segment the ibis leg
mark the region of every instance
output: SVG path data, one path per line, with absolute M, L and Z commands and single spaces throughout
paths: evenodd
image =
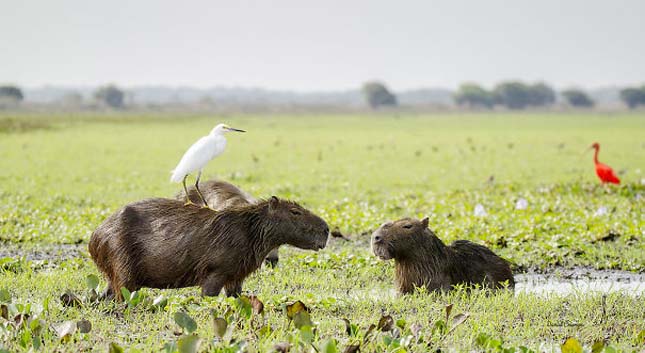
M 209 206 L 206 201 L 198 186 L 202 171 L 200 170 L 197 176 L 195 184 L 195 187 L 200 198 L 204 205 L 204 207 L 209 207 Z

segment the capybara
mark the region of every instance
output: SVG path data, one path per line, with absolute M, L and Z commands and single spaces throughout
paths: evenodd
M 103 296 L 121 299 L 120 288 L 124 287 L 131 291 L 142 287 L 163 288 L 177 288 L 201 285 L 202 295 L 215 296 L 224 288 L 228 296 L 240 295 L 244 279 L 259 267 L 264 259 L 271 250 L 283 244 L 288 244 L 304 249 L 318 250 L 325 247 L 328 239 L 329 229 L 325 221 L 296 203 L 272 197 L 250 205 L 230 208 L 215 212 L 210 209 L 192 205 L 185 206 L 183 201 L 162 198 L 148 199 L 129 204 L 106 219 L 92 234 L 89 244 L 89 251 L 95 263 L 108 279 L 108 287 Z
M 203 196 L 210 207 L 217 211 L 231 207 L 244 206 L 251 204 L 255 204 L 257 200 L 249 194 L 232 184 L 221 180 L 207 180 L 209 181 L 199 183 L 200 190 Z M 196 188 L 193 186 L 188 187 L 188 198 L 183 190 L 175 196 L 176 198 L 185 202 L 189 201 L 198 205 L 202 203 Z M 265 262 L 272 267 L 278 264 L 279 258 L 279 248 L 274 248 L 266 257 Z
M 395 259 L 395 277 L 399 292 L 404 294 L 414 291 L 415 287 L 425 287 L 428 291 L 443 290 L 450 290 L 452 286 L 459 284 L 478 284 L 484 287 L 494 289 L 503 288 L 506 281 L 507 288 L 514 289 L 514 280 L 509 263 L 484 246 L 464 240 L 458 240 L 447 246 L 428 228 L 429 218 L 419 219 L 404 218 L 399 220 L 383 224 L 372 234 L 372 249 L 375 255 L 383 260 Z

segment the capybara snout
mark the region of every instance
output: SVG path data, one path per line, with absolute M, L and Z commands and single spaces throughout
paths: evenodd
M 326 222 L 321 218 L 306 209 L 295 203 L 291 203 L 285 207 L 278 207 L 272 208 L 274 215 L 279 222 L 275 222 L 282 226 L 281 233 L 287 235 L 288 243 L 299 248 L 313 250 L 318 250 L 326 247 L 329 235 L 329 228 Z

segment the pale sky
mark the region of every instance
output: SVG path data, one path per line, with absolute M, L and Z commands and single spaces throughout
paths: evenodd
M 351 89 L 370 79 L 381 79 L 397 90 L 425 87 L 455 87 L 463 81 L 474 81 L 489 86 L 503 79 L 544 80 L 558 87 L 573 85 L 588 87 L 645 83 L 645 0 L 597 0 L 377 1 L 326 0 L 322 1 L 290 0 L 255 1 L 49 0 L 0 0 L 0 82 L 32 87 L 45 84 L 66 85 L 94 85 L 113 82 L 126 87 L 135 85 L 250 86 L 301 91 Z

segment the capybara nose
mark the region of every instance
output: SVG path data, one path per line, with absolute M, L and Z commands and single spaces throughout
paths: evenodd
M 380 243 L 382 241 L 382 237 L 379 235 L 375 235 L 374 238 L 373 237 L 375 243 Z

